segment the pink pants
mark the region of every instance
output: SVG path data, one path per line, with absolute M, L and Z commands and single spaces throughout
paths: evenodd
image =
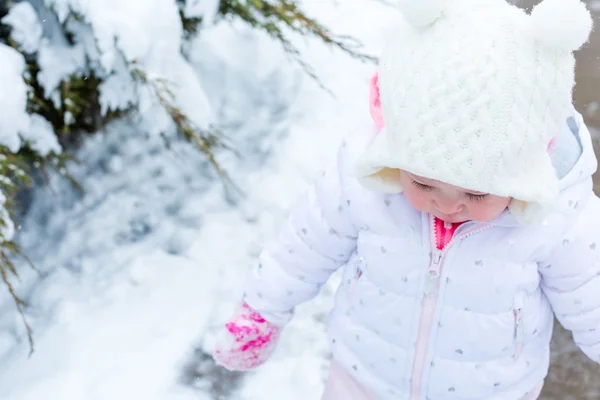
M 343 368 L 337 362 L 333 361 L 330 367 L 330 375 L 326 385 L 322 400 L 378 400 L 378 397 L 369 392 L 359 385 L 353 377 Z M 543 382 L 535 391 L 526 396 L 521 400 L 537 400 L 540 394 L 543 386 Z

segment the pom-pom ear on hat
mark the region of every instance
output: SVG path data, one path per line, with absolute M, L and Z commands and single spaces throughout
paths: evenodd
M 453 2 L 450 0 L 397 0 L 397 4 L 403 15 L 404 19 L 414 27 L 418 29 L 424 29 L 430 25 L 441 16 L 444 10 L 448 7 L 448 3 Z
M 534 37 L 549 48 L 561 49 L 567 51 L 574 51 L 580 48 L 583 44 L 587 42 L 593 26 L 592 18 L 584 3 L 579 0 L 544 0 L 534 8 L 531 14 L 532 30 Z
M 379 75 L 377 71 L 372 77 L 370 83 L 370 90 L 369 107 L 372 119 L 378 131 L 384 128 L 385 123 L 384 122 L 380 99 L 379 80 Z

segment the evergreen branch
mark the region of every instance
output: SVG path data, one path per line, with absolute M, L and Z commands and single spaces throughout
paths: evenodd
M 323 88 L 326 89 L 311 66 L 302 60 L 300 51 L 292 43 L 284 32 L 284 27 L 299 35 L 316 37 L 325 43 L 341 50 L 353 57 L 361 61 L 377 62 L 377 58 L 360 51 L 363 45 L 355 39 L 345 35 L 335 35 L 328 29 L 302 12 L 294 0 L 221 0 L 219 13 L 225 17 L 234 16 L 240 18 L 252 27 L 263 31 L 276 40 L 280 42 L 288 55 L 301 66 L 301 68 Z
M 23 309 L 27 307 L 27 303 L 18 296 L 8 276 L 11 275 L 19 280 L 19 276 L 12 261 L 9 258 L 5 250 L 0 250 L 0 275 L 10 294 L 14 302 L 23 324 L 26 330 L 30 349 L 29 356 L 31 356 L 35 350 L 33 338 L 33 331 L 27 320 Z M 8 241 L 0 242 L 0 248 L 14 248 L 17 246 L 12 242 Z
M 80 191 L 81 187 L 69 173 L 66 167 L 66 163 L 74 160 L 71 156 L 52 153 L 46 156 L 40 156 L 26 141 L 20 151 L 14 155 L 6 146 L 0 146 L 0 190 L 5 198 L 4 204 L 0 205 L 7 211 L 8 215 L 4 213 L 0 214 L 0 277 L 6 286 L 19 314 L 26 331 L 30 349 L 29 355 L 33 354 L 34 350 L 33 331 L 27 320 L 24 310 L 27 306 L 26 302 L 18 296 L 10 278 L 20 280 L 20 276 L 14 263 L 10 256 L 17 256 L 22 259 L 40 276 L 40 272 L 15 242 L 2 236 L 1 231 L 9 226 L 10 221 L 5 220 L 5 218 L 13 218 L 17 206 L 16 201 L 16 196 L 19 191 L 32 185 L 33 181 L 31 174 L 34 169 L 41 171 L 47 181 L 49 177 L 46 169 L 52 168 L 71 182 Z
M 218 148 L 222 148 L 230 151 L 237 155 L 239 155 L 232 146 L 225 142 L 225 135 L 215 127 L 211 126 L 207 129 L 197 127 L 183 111 L 174 104 L 175 97 L 169 86 L 169 82 L 162 78 L 151 79 L 145 71 L 141 69 L 139 65 L 134 62 L 134 67 L 131 73 L 135 79 L 150 89 L 161 106 L 163 107 L 177 127 L 177 131 L 187 140 L 195 144 L 206 157 L 209 163 L 223 182 L 225 190 L 228 191 L 230 187 L 240 194 L 242 190 L 231 180 L 228 174 L 220 165 L 217 160 L 213 149 Z

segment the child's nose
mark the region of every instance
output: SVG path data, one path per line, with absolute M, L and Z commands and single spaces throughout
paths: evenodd
M 464 205 L 456 198 L 448 198 L 440 196 L 440 197 L 434 200 L 434 206 L 436 210 L 444 214 L 448 215 L 455 214 L 460 212 L 464 209 Z

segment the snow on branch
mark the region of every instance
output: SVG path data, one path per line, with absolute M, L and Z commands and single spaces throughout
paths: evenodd
M 187 42 L 207 26 L 229 18 L 238 18 L 281 43 L 286 52 L 318 83 L 317 72 L 302 59 L 301 52 L 294 46 L 291 35 L 312 36 L 363 61 L 374 61 L 374 57 L 361 53 L 361 44 L 349 37 L 335 34 L 302 12 L 293 0 L 24 0 L 15 3 L 0 2 L 0 144 L 0 277 L 7 287 L 26 328 L 30 345 L 33 352 L 32 331 L 24 315 L 25 303 L 17 294 L 14 280 L 19 278 L 14 256 L 25 257 L 16 245 L 14 214 L 16 193 L 32 184 L 34 173 L 48 178 L 47 169 L 52 168 L 79 188 L 78 184 L 69 174 L 67 165 L 75 160 L 70 154 L 86 135 L 95 133 L 111 120 L 127 114 L 133 117 L 139 128 L 148 134 L 163 137 L 168 146 L 171 134 L 179 134 L 202 152 L 227 189 L 239 191 L 217 160 L 217 151 L 235 152 L 231 143 L 216 126 L 215 116 L 201 82 L 199 71 L 190 64 L 183 50 Z

